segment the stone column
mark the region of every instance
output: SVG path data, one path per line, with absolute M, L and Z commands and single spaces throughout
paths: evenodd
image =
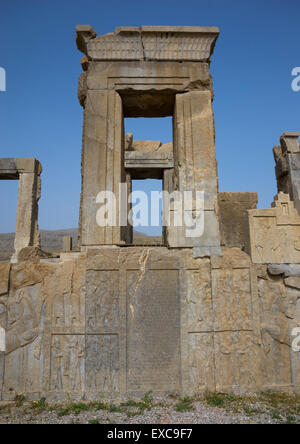
M 220 254 L 220 242 L 219 225 L 217 217 L 217 194 L 218 190 L 217 167 L 215 156 L 215 148 L 214 119 L 212 107 L 212 92 L 207 91 L 194 91 L 176 95 L 174 118 L 174 152 L 175 158 L 176 188 L 180 191 L 204 191 L 204 224 L 204 234 L 197 238 L 190 238 L 185 235 L 186 228 L 172 227 L 168 229 L 168 242 L 170 247 L 195 247 L 194 252 L 195 257 L 208 256 L 215 254 Z
M 128 215 L 129 215 L 132 208 L 132 204 L 129 200 L 129 196 L 131 195 L 132 191 L 132 183 L 131 174 L 127 172 L 126 173 L 126 189 L 127 191 L 126 196 L 122 196 L 122 199 L 126 198 L 127 202 L 127 226 L 122 227 L 124 235 L 123 236 L 124 240 L 126 244 L 132 244 L 133 240 L 133 227 L 132 225 L 128 223 Z M 124 205 L 126 205 L 126 202 L 123 202 Z
M 14 245 L 15 252 L 12 258 L 12 262 L 17 262 L 18 254 L 23 248 L 30 246 L 40 247 L 40 236 L 38 228 L 38 202 L 40 198 L 41 190 L 41 185 L 40 176 L 42 169 L 40 163 L 34 159 L 16 159 L 17 169 L 19 172 L 18 197 L 18 204 L 16 222 L 16 229 Z
M 81 247 L 116 244 L 121 242 L 122 231 L 120 226 L 110 227 L 102 227 L 97 224 L 96 215 L 100 207 L 96 202 L 97 194 L 102 191 L 113 191 L 116 197 L 117 225 L 119 216 L 119 183 L 125 182 L 124 159 L 124 136 L 122 102 L 119 94 L 112 90 L 88 90 L 85 103 L 83 138 L 82 175 L 82 193 L 80 215 L 80 237 Z

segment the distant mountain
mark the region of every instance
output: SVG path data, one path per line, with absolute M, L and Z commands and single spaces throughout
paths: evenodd
M 73 240 L 73 248 L 76 248 L 78 240 L 78 229 L 74 228 L 75 229 L 49 230 L 40 230 L 41 238 L 41 246 L 42 250 L 47 251 L 54 251 L 61 250 L 62 246 L 63 236 L 71 236 Z M 5 233 L 0 235 L 0 260 L 6 260 L 10 258 L 14 250 L 14 241 L 15 233 Z M 156 238 L 149 237 L 144 233 L 134 230 L 134 236 L 139 244 L 144 243 L 148 243 Z

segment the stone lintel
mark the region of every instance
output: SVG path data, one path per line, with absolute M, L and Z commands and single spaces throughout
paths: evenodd
M 174 168 L 173 153 L 146 152 L 142 152 L 126 151 L 125 154 L 125 168 L 162 168 L 160 169 L 169 168 Z
M 105 60 L 155 60 L 160 61 L 171 60 L 178 61 L 187 60 L 203 62 L 209 60 L 214 48 L 215 43 L 219 35 L 219 30 L 217 27 L 187 26 L 154 26 L 128 27 L 117 27 L 114 32 L 96 37 L 96 33 L 92 27 L 88 25 L 78 25 L 76 28 L 76 41 L 78 49 L 87 55 L 90 60 L 98 61 Z
M 23 173 L 31 173 L 39 175 L 42 173 L 42 167 L 39 161 L 34 158 L 0 158 L 0 180 L 19 179 L 19 175 Z

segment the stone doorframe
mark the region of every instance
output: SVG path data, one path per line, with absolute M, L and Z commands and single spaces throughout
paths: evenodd
M 42 172 L 42 168 L 40 162 L 33 158 L 0 158 L 0 180 L 18 180 L 18 201 L 16 221 L 16 229 L 14 245 L 15 252 L 11 260 L 13 262 L 17 262 L 19 252 L 24 248 L 30 246 L 40 247 L 40 236 L 38 226 L 38 202 L 40 198 L 41 190 L 41 183 L 40 176 Z
M 173 138 L 174 174 L 169 178 L 171 190 L 188 191 L 205 191 L 205 233 L 199 238 L 189 238 L 185 236 L 185 227 L 168 227 L 166 234 L 169 248 L 187 247 L 194 248 L 195 257 L 208 256 L 220 253 L 220 239 L 217 195 L 218 189 L 217 166 L 215 156 L 215 140 L 214 119 L 212 107 L 213 94 L 210 70 L 210 59 L 220 31 L 216 27 L 174 27 L 144 26 L 140 28 L 128 27 L 117 28 L 115 32 L 98 37 L 93 28 L 87 25 L 77 26 L 77 46 L 85 55 L 82 60 L 83 73 L 79 79 L 79 100 L 84 109 L 83 145 L 82 152 L 82 186 L 79 231 L 81 249 L 103 245 L 122 245 L 125 241 L 127 231 L 120 226 L 110 227 L 101 227 L 97 225 L 96 214 L 99 207 L 96 203 L 96 197 L 100 191 L 114 191 L 119 206 L 119 183 L 126 183 L 126 176 L 124 152 L 124 117 L 173 117 Z

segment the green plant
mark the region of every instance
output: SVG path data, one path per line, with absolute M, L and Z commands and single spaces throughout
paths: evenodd
M 32 409 L 36 409 L 38 413 L 47 409 L 48 405 L 47 404 L 46 399 L 47 398 L 43 397 L 38 401 L 33 401 L 31 405 L 31 406 Z
M 225 403 L 224 394 L 219 393 L 215 392 L 206 392 L 204 398 L 206 402 L 209 406 L 223 408 L 225 407 Z
M 100 424 L 100 421 L 97 419 L 92 419 L 91 421 L 90 419 L 88 423 L 91 424 Z
M 23 395 L 17 395 L 15 399 L 16 404 L 16 408 L 17 406 L 18 408 L 23 406 L 24 402 L 26 401 L 26 397 Z
M 180 398 L 175 407 L 176 411 L 179 412 L 189 411 L 194 410 L 194 407 L 192 403 L 193 401 L 192 399 L 188 397 L 183 397 L 185 398 Z

